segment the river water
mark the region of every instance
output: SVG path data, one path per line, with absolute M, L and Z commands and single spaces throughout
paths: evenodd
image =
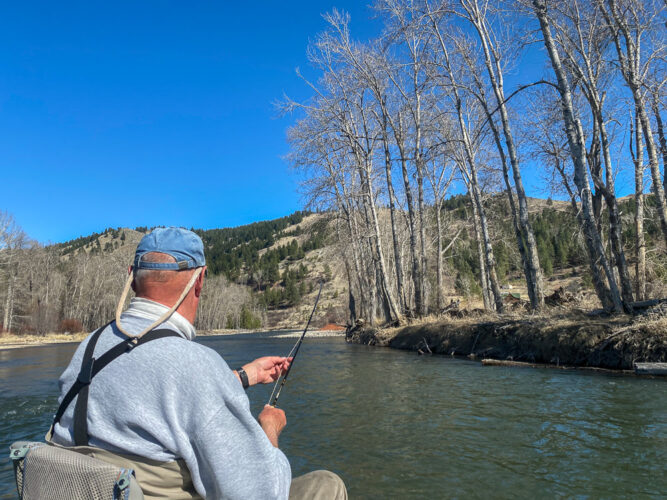
M 325 467 L 345 479 L 351 499 L 472 498 L 666 498 L 667 492 L 667 384 L 664 380 L 551 369 L 483 367 L 477 362 L 439 357 L 419 357 L 415 353 L 347 344 L 340 338 L 306 338 L 280 399 L 280 407 L 286 411 L 288 424 L 279 441 L 290 461 L 294 476 Z M 5 446 L 18 439 L 42 439 L 57 405 L 57 380 L 76 346 L 71 343 L 0 351 L 0 445 Z M 288 353 L 295 339 L 266 335 L 209 336 L 197 340 L 221 353 L 232 367 L 263 355 Z M 10 462 L 4 454 L 0 460 L 0 498 L 16 498 Z M 270 385 L 248 390 L 255 415 L 269 398 Z

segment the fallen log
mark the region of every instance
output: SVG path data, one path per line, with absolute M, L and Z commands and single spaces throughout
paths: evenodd
M 523 362 L 508 360 L 502 360 L 487 358 L 481 360 L 482 365 L 487 366 L 504 366 L 527 367 L 544 367 L 544 364 L 539 364 L 527 362 Z
M 586 370 L 599 372 L 633 374 L 633 370 L 622 370 L 597 367 L 583 366 L 575 366 L 544 363 L 536 363 L 494 359 L 489 358 L 485 358 L 481 360 L 482 366 L 497 366 L 518 367 L 547 368 L 565 370 Z M 664 362 L 660 364 L 667 365 Z
M 648 375 L 667 376 L 667 363 L 661 363 L 657 362 L 653 363 L 639 362 L 635 362 L 634 367 L 635 373 L 643 375 Z

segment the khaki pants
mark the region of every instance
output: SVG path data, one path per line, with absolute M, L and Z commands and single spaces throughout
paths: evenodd
M 289 500 L 348 500 L 347 492 L 344 484 L 341 478 L 334 473 L 324 470 L 318 470 L 306 474 L 293 479 L 290 488 Z

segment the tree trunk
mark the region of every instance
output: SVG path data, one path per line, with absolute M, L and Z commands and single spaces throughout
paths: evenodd
M 353 283 L 350 269 L 349 260 L 345 254 L 344 248 L 341 246 L 341 255 L 345 268 L 348 284 L 348 302 L 349 324 L 352 327 L 354 327 L 357 319 L 356 302 L 353 291 Z M 340 230 L 336 223 L 339 241 L 341 241 Z
M 630 312 L 630 305 L 633 301 L 633 297 L 631 281 L 623 246 L 622 235 L 622 222 L 615 192 L 615 188 L 609 143 L 605 124 L 601 114 L 601 110 L 596 105 L 595 113 L 599 122 L 599 127 L 603 156 L 605 164 L 606 176 L 606 186 L 604 187 L 603 194 L 609 210 L 610 235 L 610 241 L 615 263 L 617 268 L 621 284 L 621 291 L 625 309 Z
M 596 226 L 592 212 L 592 200 L 588 177 L 586 172 L 585 141 L 579 120 L 575 116 L 569 83 L 561 64 L 559 55 L 551 34 L 550 24 L 547 15 L 546 6 L 544 0 L 533 0 L 534 11 L 539 21 L 545 44 L 555 74 L 558 82 L 558 90 L 561 97 L 561 105 L 569 147 L 575 170 L 574 180 L 579 192 L 582 206 L 581 217 L 596 292 L 603 306 L 618 312 L 623 311 L 623 306 L 613 273 L 606 258 L 598 230 Z M 602 265 L 609 287 L 605 286 L 597 265 Z
M 484 107 L 489 125 L 494 137 L 494 141 L 499 152 L 505 185 L 512 217 L 513 226 L 527 286 L 527 290 L 532 309 L 536 309 L 540 307 L 540 301 L 535 295 L 537 287 L 532 283 L 533 277 L 528 261 L 528 258 L 519 221 L 519 217 L 515 203 L 511 183 L 510 184 L 507 160 L 504 149 L 502 147 L 498 129 L 488 109 L 488 106 L 484 102 Z M 483 89 L 480 85 L 479 90 L 483 93 Z
M 591 143 L 590 148 L 586 153 L 586 158 L 592 179 L 601 179 L 602 166 L 600 158 L 600 146 L 598 124 L 595 119 L 593 122 L 593 131 L 591 135 Z M 602 233 L 602 202 L 603 200 L 600 185 L 595 183 L 596 190 L 591 192 L 592 204 L 592 211 L 598 233 Z
M 425 208 L 423 182 L 423 176 L 422 167 L 417 167 L 418 197 L 419 222 L 420 244 L 420 283 L 422 302 L 422 307 L 418 314 L 425 317 L 428 313 L 428 300 L 426 282 L 427 263 L 426 258 L 425 240 L 426 240 L 424 217 Z
M 480 228 L 484 246 L 484 252 L 490 288 L 494 299 L 495 307 L 497 312 L 502 313 L 504 309 L 504 306 L 496 272 L 495 259 L 491 243 L 488 229 L 488 225 L 478 186 L 476 168 L 471 168 L 473 197 L 478 209 Z
M 364 308 L 364 298 L 365 296 L 363 284 L 363 278 L 360 263 L 359 243 L 360 239 L 357 228 L 356 220 L 353 220 L 354 214 L 353 207 L 350 206 L 350 197 L 347 192 L 345 185 L 342 185 L 339 189 L 338 181 L 334 179 L 334 188 L 337 201 L 339 208 L 343 212 L 350 238 L 350 243 L 349 247 L 351 251 L 354 268 L 354 273 L 356 280 L 361 304 L 357 304 L 357 300 L 354 300 L 352 282 L 350 278 L 350 297 L 355 310 L 350 312 L 354 315 L 354 319 L 358 318 L 357 307 L 363 312 Z M 332 168 L 329 173 L 334 173 Z M 345 260 L 347 266 L 347 258 Z
M 367 292 L 368 288 L 365 281 L 365 275 L 361 267 L 361 250 L 359 244 L 361 240 L 355 219 L 352 211 L 348 211 L 346 219 L 350 235 L 351 243 L 350 247 L 352 251 L 354 269 L 358 285 L 358 296 L 360 300 L 356 305 L 361 312 L 361 314 L 368 318 L 367 311 Z
M 12 302 L 13 304 L 13 277 L 10 275 L 7 280 L 8 282 L 7 293 L 5 301 L 4 314 L 3 325 L 3 329 L 5 332 L 9 332 L 11 328 Z
M 480 283 L 482 290 L 482 296 L 485 310 L 493 310 L 493 302 L 491 299 L 491 294 L 489 289 L 488 278 L 484 253 L 483 239 L 481 234 L 479 220 L 478 208 L 471 191 L 470 186 L 468 186 L 468 192 L 471 201 L 473 212 L 473 223 L 475 234 L 475 238 L 477 245 L 479 265 L 480 267 Z
M 659 101 L 660 97 L 657 91 L 653 93 L 652 108 L 655 117 L 661 153 L 663 160 L 663 188 L 667 193 L 667 140 L 665 136 L 662 118 L 660 112 Z
M 403 277 L 402 262 L 396 222 L 396 215 L 395 196 L 392 179 L 392 167 L 391 156 L 388 141 L 386 116 L 383 112 L 383 123 L 384 131 L 383 142 L 385 158 L 385 174 L 387 185 L 390 213 L 395 268 L 397 288 L 397 294 L 401 317 L 406 310 L 406 303 L 404 294 Z
M 652 181 L 652 186 L 656 201 L 656 209 L 659 214 L 665 243 L 667 243 L 667 203 L 665 197 L 665 191 L 662 182 L 657 153 L 649 118 L 646 113 L 641 97 L 634 100 L 642 126 L 644 138 L 644 142 L 648 155 Z
M 417 312 L 422 316 L 426 316 L 428 312 L 428 306 L 427 291 L 425 283 L 427 270 L 426 266 L 425 233 L 424 214 L 425 210 L 423 180 L 423 161 L 421 149 L 421 98 L 419 93 L 415 91 L 415 99 L 416 103 L 415 108 L 415 165 L 418 190 L 419 233 L 420 235 L 420 271 L 419 281 L 421 300 L 421 307 Z M 413 71 L 413 78 L 415 89 L 417 86 L 417 70 Z
M 416 219 L 414 211 L 414 203 L 405 153 L 402 141 L 402 135 L 398 131 L 394 130 L 395 137 L 401 158 L 400 160 L 408 213 L 408 222 L 409 228 L 412 271 L 412 278 L 414 289 L 415 310 L 418 312 L 422 310 L 423 306 L 423 298 L 420 285 L 421 281 L 420 274 L 420 268 L 417 247 L 417 236 Z
M 488 232 L 488 228 L 479 190 L 474 156 L 470 139 L 463 115 L 462 102 L 457 86 L 455 74 L 451 67 L 447 48 L 435 22 L 434 27 L 440 43 L 445 61 L 445 66 L 452 84 L 450 91 L 454 98 L 454 102 L 457 113 L 457 119 L 464 148 L 465 162 L 470 170 L 470 177 L 466 180 L 472 200 L 478 211 L 479 219 L 479 227 L 484 247 L 484 257 L 490 286 L 497 312 L 503 313 L 503 303 L 495 268 L 495 260 Z M 463 176 L 467 175 L 465 166 L 459 165 Z
M 365 286 L 365 290 L 362 294 L 364 307 L 363 312 L 365 321 L 372 325 L 376 324 L 377 300 L 376 269 L 375 254 L 373 250 L 373 245 L 372 238 L 368 234 L 371 229 L 371 225 L 364 181 L 363 168 L 357 166 L 359 176 L 361 184 L 361 207 L 357 209 L 363 217 L 362 222 L 362 229 L 364 232 L 359 236 L 360 242 L 360 267 L 361 277 Z
M 635 294 L 638 301 L 646 300 L 646 249 L 644 233 L 644 196 L 643 191 L 644 187 L 643 182 L 644 181 L 643 144 L 642 135 L 638 125 L 637 120 L 635 120 L 636 127 L 633 133 L 632 123 L 631 124 L 630 137 L 630 149 L 633 160 L 635 172 L 635 219 L 634 217 L 636 235 L 635 246 L 636 255 L 635 272 Z M 632 152 L 632 147 L 633 137 L 636 145 L 634 155 Z
M 469 174 L 468 183 L 473 203 L 477 210 L 480 234 L 483 246 L 483 254 L 485 262 L 489 284 L 495 306 L 497 312 L 502 313 L 504 308 L 501 294 L 496 272 L 494 255 L 489 235 L 487 221 L 479 189 L 477 174 L 477 168 L 472 151 L 470 140 L 464 121 L 460 99 L 457 94 L 456 100 L 456 104 L 459 126 L 462 135 L 467 164 L 468 162 Z M 463 170 L 464 176 L 467 174 L 464 166 Z
M 434 206 L 436 218 L 436 228 L 437 232 L 436 239 L 436 256 L 437 254 L 436 263 L 436 288 L 437 286 L 436 295 L 437 312 L 439 313 L 443 307 L 443 298 L 442 294 L 443 282 L 443 267 L 442 244 L 441 202 L 438 195 L 435 195 Z
M 370 223 L 373 233 L 373 243 L 372 247 L 377 267 L 377 288 L 379 292 L 379 298 L 382 304 L 385 315 L 385 323 L 393 322 L 398 320 L 400 316 L 390 290 L 388 283 L 386 267 L 383 254 L 379 224 L 372 187 L 372 182 L 370 172 L 372 166 L 369 159 L 367 159 L 363 169 L 363 173 L 365 177 L 365 198 L 367 206 L 370 211 Z

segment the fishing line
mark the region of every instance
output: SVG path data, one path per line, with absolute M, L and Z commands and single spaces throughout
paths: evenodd
M 324 281 L 320 281 L 320 286 L 316 300 L 305 328 L 302 334 L 290 351 L 286 357 L 292 357 L 292 361 L 290 365 L 282 378 L 280 376 L 275 382 L 274 387 L 267 404 L 277 407 L 277 402 L 281 392 L 286 382 L 297 355 L 302 342 L 305 336 L 319 301 Z M 276 394 L 274 399 L 274 393 Z

